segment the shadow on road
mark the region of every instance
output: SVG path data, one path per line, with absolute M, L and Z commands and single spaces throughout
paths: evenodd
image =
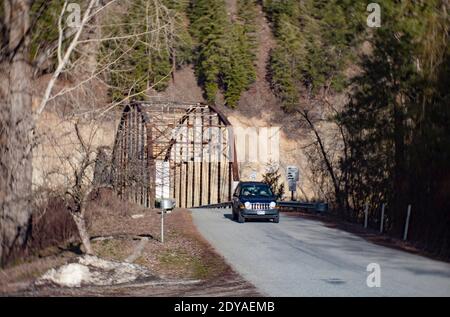
M 270 222 L 270 219 L 246 219 L 245 222 Z M 223 214 L 224 218 L 225 218 L 233 222 L 237 222 L 236 223 L 238 222 L 234 220 L 233 219 L 232 213 L 225 213 L 227 214 Z
M 224 218 L 228 218 L 227 219 L 234 222 L 232 214 L 231 213 L 229 214 L 223 214 Z

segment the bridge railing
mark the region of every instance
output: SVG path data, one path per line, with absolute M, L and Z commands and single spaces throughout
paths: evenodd
M 304 210 L 309 210 L 314 212 L 323 213 L 328 211 L 328 204 L 323 202 L 312 202 L 290 201 L 278 201 L 277 206 L 283 209 Z M 205 209 L 232 208 L 232 201 L 228 201 L 222 203 L 206 205 L 198 206 L 193 209 L 199 209 L 203 208 Z
M 328 204 L 323 202 L 311 202 L 291 201 L 279 201 L 281 202 L 277 202 L 277 206 L 281 207 L 282 208 L 298 210 L 299 209 L 304 210 L 308 210 L 316 212 L 321 213 L 328 211 Z

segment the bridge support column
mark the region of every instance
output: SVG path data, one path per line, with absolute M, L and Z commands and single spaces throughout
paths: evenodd
M 156 195 L 155 184 L 156 180 L 155 173 L 156 173 L 155 168 L 156 168 L 153 150 L 153 124 L 148 122 L 147 127 L 147 145 L 148 179 L 148 195 L 147 193 L 148 200 L 148 204 L 149 208 L 155 208 L 155 199 Z

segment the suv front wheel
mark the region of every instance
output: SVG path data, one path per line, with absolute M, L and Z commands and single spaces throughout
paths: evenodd
M 238 214 L 238 222 L 240 223 L 244 223 L 245 221 L 245 219 L 239 211 Z

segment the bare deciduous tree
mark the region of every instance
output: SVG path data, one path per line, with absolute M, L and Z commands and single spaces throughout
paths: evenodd
M 301 125 L 305 130 L 310 132 L 311 143 L 304 148 L 309 164 L 310 170 L 320 196 L 324 197 L 336 202 L 336 208 L 338 212 L 344 214 L 348 206 L 347 180 L 346 174 L 341 173 L 339 166 L 339 162 L 342 156 L 346 156 L 348 151 L 346 137 L 342 126 L 334 117 L 337 112 L 336 107 L 330 100 L 329 84 L 322 89 L 321 93 L 314 96 L 308 91 L 306 93 L 307 105 L 299 105 L 297 112 L 300 119 Z
M 70 169 L 73 177 L 63 176 L 66 181 L 64 188 L 69 209 L 78 227 L 86 252 L 92 253 L 84 217 L 87 199 L 95 188 L 92 178 L 92 165 L 95 160 L 97 144 L 84 138 L 79 127 L 86 116 L 95 122 L 99 117 L 104 117 L 109 111 L 137 94 L 132 92 L 122 100 L 108 103 L 103 100 L 98 101 L 94 85 L 103 85 L 106 89 L 110 88 L 106 79 L 114 64 L 124 62 L 120 59 L 128 55 L 126 50 L 114 55 L 114 59 L 107 59 L 97 63 L 99 47 L 99 43 L 124 39 L 149 40 L 145 45 L 153 46 L 158 49 L 161 45 L 158 41 L 167 41 L 172 32 L 171 23 L 165 24 L 159 20 L 159 13 L 168 11 L 161 1 L 153 1 L 158 8 L 155 17 L 149 17 L 150 24 L 147 32 L 153 36 L 143 36 L 132 31 L 128 34 L 110 34 L 103 36 L 98 32 L 89 32 L 95 29 L 99 30 L 102 18 L 97 18 L 120 0 L 88 0 L 81 2 L 82 18 L 77 28 L 71 28 L 65 25 L 65 13 L 68 1 L 63 5 L 57 26 L 59 35 L 55 42 L 47 47 L 33 63 L 29 60 L 29 37 L 32 27 L 46 6 L 42 7 L 32 22 L 30 22 L 30 12 L 31 0 L 6 0 L 0 15 L 1 46 L 0 51 L 0 69 L 6 73 L 6 79 L 0 76 L 0 208 L 0 252 L 1 266 L 6 263 L 11 252 L 17 246 L 23 246 L 26 241 L 32 212 L 31 208 L 33 168 L 32 154 L 34 148 L 39 146 L 43 136 L 37 125 L 50 103 L 58 110 L 65 105 L 70 104 L 70 113 L 64 113 L 62 121 L 69 122 L 76 121 L 74 133 L 77 137 L 72 150 L 78 153 L 76 162 L 70 162 Z M 32 66 L 38 68 L 43 59 L 48 59 L 52 56 L 58 56 L 55 68 L 48 81 L 42 95 L 38 92 L 33 95 L 33 77 Z M 56 168 L 50 173 L 67 174 L 67 169 Z M 32 106 L 33 97 L 37 103 L 37 109 L 33 113 Z M 72 85 L 62 84 L 61 78 L 68 79 Z M 79 75 L 79 71 L 87 70 L 85 74 Z M 71 158 L 70 154 L 61 158 Z M 153 86 L 149 85 L 146 90 Z

